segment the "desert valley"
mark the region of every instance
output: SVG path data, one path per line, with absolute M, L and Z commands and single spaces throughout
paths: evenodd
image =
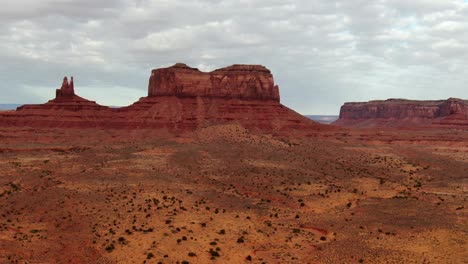
M 41 105 L 24 105 L 13 111 L 0 111 L 0 263 L 463 263 L 467 260 L 468 122 L 468 102 L 460 99 L 425 102 L 397 100 L 344 104 L 338 121 L 331 125 L 319 124 L 280 104 L 280 91 L 268 69 L 257 65 L 235 65 L 210 72 L 203 72 L 182 63 L 171 67 L 153 70 L 150 77 L 147 96 L 125 108 L 110 108 L 76 95 L 74 81 L 65 79 L 54 100 Z

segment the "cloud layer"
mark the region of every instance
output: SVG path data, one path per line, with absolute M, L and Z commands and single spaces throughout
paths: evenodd
M 99 0 L 17 0 L 2 4 L 0 12 L 0 103 L 39 103 L 50 99 L 63 76 L 74 74 L 79 94 L 103 104 L 114 105 L 126 105 L 146 94 L 147 80 L 151 69 L 183 62 L 203 70 L 210 70 L 236 63 L 263 64 L 272 70 L 280 88 L 283 103 L 304 114 L 336 114 L 343 102 L 390 98 L 441 99 L 452 97 L 468 98 L 468 2 L 461 0 L 313 0 Z

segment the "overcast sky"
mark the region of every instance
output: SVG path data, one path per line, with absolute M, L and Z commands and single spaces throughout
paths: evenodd
M 0 103 L 42 103 L 54 97 L 55 89 L 59 87 L 63 76 L 75 75 L 75 89 L 79 95 L 106 105 L 127 105 L 146 95 L 148 79 L 151 69 L 182 62 L 205 71 L 234 64 L 261 64 L 270 68 L 280 89 L 282 103 L 304 114 L 337 114 L 343 102 L 393 98 L 428 99 L 445 99 L 449 97 L 468 98 L 468 1 L 460 0 L 193 0 L 0 0 Z

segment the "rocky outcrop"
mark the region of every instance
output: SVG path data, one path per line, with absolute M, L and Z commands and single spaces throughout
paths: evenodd
M 85 99 L 75 94 L 73 76 L 70 81 L 65 77 L 60 88 L 56 90 L 56 97 L 44 104 L 31 104 L 18 107 L 16 111 L 12 111 L 0 114 L 0 126 L 41 127 L 74 127 L 83 128 L 100 126 L 101 123 L 112 116 L 111 108 L 97 104 L 96 102 Z
M 149 81 L 148 97 L 163 96 L 192 97 L 227 98 L 233 98 L 255 100 L 268 100 L 279 101 L 279 90 L 278 86 L 274 84 L 273 76 L 269 70 L 263 66 L 257 65 L 235 65 L 213 71 L 206 73 L 202 72 L 195 68 L 191 68 L 184 64 L 177 64 L 171 67 L 153 70 Z
M 345 103 L 341 108 L 340 113 L 340 117 L 334 124 L 341 126 L 358 127 L 390 127 L 413 126 L 432 126 L 463 127 L 468 126 L 468 101 L 455 98 L 450 98 L 446 100 L 430 101 L 421 101 L 398 99 L 391 99 L 383 101 L 379 100 L 367 102 L 353 103 Z
M 108 110 L 109 108 L 104 106 L 98 105 L 96 102 L 85 99 L 75 94 L 73 76 L 69 84 L 67 77 L 64 77 L 61 88 L 56 89 L 56 98 L 44 104 L 28 105 L 24 105 L 17 108 L 18 113 L 27 114 L 32 111 L 39 111 L 37 114 L 45 113 L 42 111 L 53 110 L 65 110 L 77 112 L 78 111 L 87 111 L 104 110 Z M 60 114 L 56 111 L 48 114 Z
M 59 100 L 65 100 L 74 96 L 75 96 L 74 88 L 73 77 L 71 77 L 71 81 L 69 84 L 67 77 L 64 77 L 61 88 L 57 89 L 56 90 L 56 99 Z
M 111 108 L 99 105 L 76 95 L 74 89 L 73 80 L 69 83 L 65 77 L 61 88 L 56 90 L 56 98 L 44 104 L 38 105 L 27 105 L 20 107 L 16 111 L 0 114 L 0 126 L 63 127 L 94 127 L 124 129 L 148 128 L 184 131 L 191 130 L 215 124 L 234 123 L 239 124 L 247 128 L 272 132 L 315 131 L 330 128 L 327 126 L 318 124 L 280 104 L 279 89 L 274 83 L 272 73 L 264 66 L 252 65 L 236 65 L 205 73 L 184 64 L 177 64 L 171 67 L 153 70 L 148 84 L 148 97 L 144 97 L 130 106 L 121 108 Z

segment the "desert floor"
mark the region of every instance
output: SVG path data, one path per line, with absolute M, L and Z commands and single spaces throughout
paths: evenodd
M 80 130 L 0 128 L 0 263 L 357 263 L 466 263 L 468 259 L 467 247 L 468 131 L 443 130 L 439 131 L 421 130 L 404 131 L 352 130 L 314 133 L 304 137 L 266 135 L 248 131 L 237 125 L 219 125 L 177 135 L 147 130 L 132 131 L 84 129 Z

